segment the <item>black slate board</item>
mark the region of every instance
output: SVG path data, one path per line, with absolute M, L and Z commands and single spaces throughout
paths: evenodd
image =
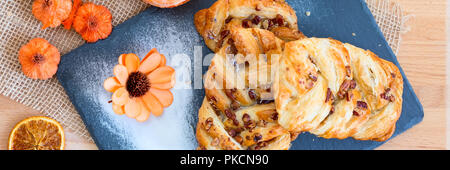
M 200 9 L 208 8 L 213 2 L 209 0 L 191 0 L 191 2 L 179 7 L 171 9 L 161 9 L 152 7 L 114 28 L 113 32 L 109 38 L 93 44 L 86 44 L 63 56 L 61 62 L 57 76 L 82 118 L 97 145 L 101 149 L 195 149 L 197 145 L 195 138 L 196 117 L 205 93 L 202 89 L 182 89 L 183 86 L 193 87 L 195 83 L 189 84 L 190 80 L 194 80 L 194 62 L 201 62 L 200 58 L 194 61 L 194 46 L 201 46 L 202 57 L 210 53 L 202 39 L 196 31 L 193 22 L 193 15 Z M 390 47 L 388 45 L 368 8 L 363 0 L 287 0 L 295 10 L 299 19 L 299 28 L 309 37 L 331 37 L 340 41 L 350 43 L 365 49 L 369 49 L 384 59 L 394 62 L 400 69 L 404 78 L 403 111 L 396 127 L 395 136 L 410 128 L 421 121 L 424 115 L 422 107 Z M 125 53 L 135 53 L 142 57 L 152 48 L 156 48 L 168 58 L 169 65 L 177 68 L 177 89 L 173 90 L 175 98 L 172 106 L 166 109 L 162 117 L 152 117 L 146 123 L 139 123 L 124 116 L 115 115 L 108 103 L 112 94 L 105 91 L 102 86 L 104 80 L 108 77 L 113 76 L 112 71 L 119 55 Z M 299 135 L 297 140 L 293 142 L 291 149 L 337 149 L 341 150 L 366 149 L 373 149 L 384 142 L 328 139 L 319 138 L 307 133 Z M 311 16 L 306 16 L 307 11 L 311 12 Z M 206 71 L 207 67 L 203 66 L 202 72 Z M 178 66 L 191 66 L 190 68 Z

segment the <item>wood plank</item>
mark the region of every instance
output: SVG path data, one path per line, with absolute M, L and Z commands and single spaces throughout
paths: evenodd
M 425 116 L 422 123 L 393 139 L 378 149 L 446 149 L 446 104 L 447 74 L 446 49 L 447 45 L 446 30 L 446 22 L 447 18 L 446 13 L 447 2 L 444 0 L 396 0 L 402 7 L 405 13 L 414 16 L 404 25 L 410 29 L 410 31 L 402 35 L 402 41 L 399 52 L 397 56 L 400 63 L 412 85 L 424 108 Z
M 15 124 L 28 117 L 33 116 L 41 116 L 42 114 L 35 110 L 25 106 L 10 99 L 4 96 L 0 95 L 0 137 L 0 150 L 4 150 L 7 149 L 8 138 L 10 132 L 15 125 Z M 73 131 L 68 130 L 68 128 L 65 128 L 66 142 L 66 150 L 88 150 L 97 149 L 96 145 L 87 141 L 80 137 L 74 134 Z

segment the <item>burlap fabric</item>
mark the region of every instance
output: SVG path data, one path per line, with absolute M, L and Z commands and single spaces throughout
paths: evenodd
M 35 19 L 31 12 L 32 0 L 0 0 L 0 33 L 0 93 L 14 100 L 39 111 L 61 122 L 65 129 L 69 129 L 77 135 L 85 138 L 90 141 L 92 140 L 85 126 L 70 100 L 56 78 L 47 81 L 33 80 L 24 76 L 21 70 L 17 55 L 19 48 L 33 38 L 38 37 L 46 39 L 58 48 L 62 55 L 78 47 L 84 43 L 81 37 L 74 31 L 70 31 L 66 30 L 61 27 L 41 30 L 41 23 Z M 395 53 L 398 51 L 399 44 L 401 40 L 400 35 L 402 28 L 403 15 L 399 6 L 389 0 L 366 0 L 371 11 L 390 45 Z M 113 13 L 113 26 L 117 25 L 147 8 L 149 6 L 138 0 L 91 0 L 89 1 L 106 6 Z

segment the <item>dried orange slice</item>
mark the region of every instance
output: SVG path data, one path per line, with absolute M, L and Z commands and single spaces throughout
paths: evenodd
M 31 40 L 19 50 L 19 61 L 21 64 L 23 73 L 28 77 L 34 79 L 39 79 L 43 80 L 51 78 L 57 71 L 60 60 L 60 54 L 57 48 L 50 44 L 47 40 L 40 38 L 36 38 Z
M 142 0 L 145 2 L 151 5 L 162 8 L 171 8 L 179 6 L 184 4 L 190 0 Z
M 33 15 L 39 20 L 43 23 L 43 25 L 42 29 L 44 29 L 48 27 L 56 27 L 60 25 L 61 25 L 62 21 L 63 21 L 69 17 L 72 7 L 72 1 L 70 0 L 36 0 L 33 2 L 32 11 Z
M 96 42 L 100 39 L 104 39 L 108 37 L 112 31 L 112 16 L 109 10 L 104 6 L 91 3 L 85 3 L 77 10 L 73 25 L 72 25 L 76 32 L 77 32 L 81 35 L 83 39 L 90 43 Z
M 47 117 L 41 116 L 33 116 L 35 117 L 30 117 L 21 121 L 17 124 L 15 126 L 11 132 L 9 137 L 8 148 L 10 150 L 64 150 L 65 140 L 64 130 L 60 124 L 55 120 Z

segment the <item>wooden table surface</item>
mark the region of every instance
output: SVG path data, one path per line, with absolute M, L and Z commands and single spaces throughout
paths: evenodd
M 448 104 L 446 98 L 448 93 L 447 88 L 447 77 L 448 73 L 447 68 L 448 63 L 447 58 L 447 33 L 446 21 L 449 21 L 446 14 L 447 6 L 446 0 L 394 0 L 402 6 L 404 12 L 413 16 L 406 24 L 409 31 L 403 34 L 398 57 L 400 63 L 412 85 L 424 108 L 425 114 L 424 120 L 418 125 L 391 140 L 378 149 L 446 149 L 450 147 L 447 143 L 450 133 L 446 131 L 447 123 L 447 111 Z M 10 131 L 17 122 L 27 117 L 41 114 L 37 111 L 9 99 L 9 98 L 0 95 L 0 149 L 6 149 L 8 136 Z M 97 149 L 96 145 L 85 140 L 75 135 L 70 130 L 66 129 L 66 149 Z

